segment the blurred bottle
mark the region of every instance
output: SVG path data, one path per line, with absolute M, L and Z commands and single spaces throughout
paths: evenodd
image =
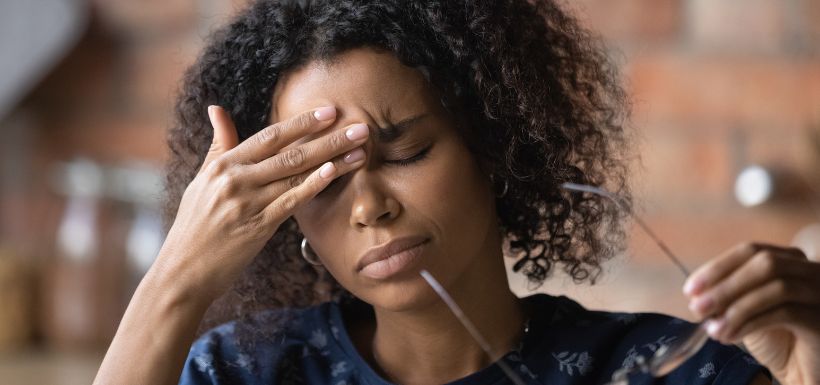
M 127 224 L 127 233 L 124 240 L 124 247 L 126 258 L 129 281 L 124 300 L 126 304 L 139 283 L 154 261 L 164 241 L 164 233 L 161 212 L 162 195 L 164 190 L 162 173 L 156 165 L 133 161 L 119 167 L 111 168 L 108 174 L 110 179 L 108 195 L 114 200 L 126 203 L 129 207 L 130 213 Z
M 29 266 L 24 263 L 23 259 L 9 250 L 5 250 L 0 246 L 0 309 L 0 352 L 10 351 L 19 349 L 29 342 L 32 332 L 32 276 Z
M 104 173 L 100 166 L 88 160 L 77 160 L 59 167 L 56 174 L 57 188 L 65 197 L 66 205 L 57 231 L 56 248 L 52 261 L 46 268 L 43 276 L 42 327 L 46 342 L 53 347 L 64 349 L 98 349 L 106 346 L 113 336 L 122 307 L 122 294 L 125 283 L 124 257 L 120 251 L 125 231 L 118 224 L 115 207 L 104 196 Z

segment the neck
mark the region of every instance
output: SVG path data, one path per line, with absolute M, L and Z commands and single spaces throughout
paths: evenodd
M 377 322 L 372 341 L 372 359 L 390 381 L 404 384 L 445 383 L 461 378 L 488 366 L 499 357 L 489 357 L 442 300 L 427 307 L 411 311 L 393 312 L 378 308 L 374 308 Z M 484 271 L 472 271 L 464 276 L 483 278 L 479 279 L 465 279 L 452 285 L 448 290 L 465 313 L 488 342 L 496 355 L 502 355 L 512 349 L 522 336 L 525 316 L 520 300 L 510 291 L 502 259 L 499 254 L 498 265 L 485 263 L 486 267 L 475 267 Z

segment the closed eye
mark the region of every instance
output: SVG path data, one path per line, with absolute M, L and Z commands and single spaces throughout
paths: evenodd
M 432 147 L 432 143 L 415 155 L 408 158 L 393 160 L 385 160 L 385 163 L 398 165 L 402 166 L 406 166 L 419 161 L 425 158 L 429 152 Z
M 384 160 L 385 163 L 393 165 L 406 166 L 417 162 L 424 159 L 426 157 L 433 146 L 432 142 L 426 147 L 416 154 L 408 158 L 392 160 Z M 321 194 L 335 187 L 341 179 L 346 177 L 348 175 L 343 175 L 333 179 L 319 194 Z

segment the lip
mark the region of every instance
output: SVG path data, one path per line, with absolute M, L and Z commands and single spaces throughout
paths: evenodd
M 356 266 L 356 271 L 372 278 L 379 279 L 384 279 L 400 271 L 421 254 L 423 247 L 427 242 L 428 238 L 421 236 L 408 236 L 394 239 L 382 245 L 376 246 L 369 249 L 365 252 L 359 260 Z

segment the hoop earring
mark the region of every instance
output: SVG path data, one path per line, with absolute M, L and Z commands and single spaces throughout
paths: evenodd
M 303 238 L 301 245 L 301 253 L 304 259 L 309 263 L 313 265 L 320 265 L 322 264 L 319 260 L 318 256 L 313 251 L 310 247 L 308 243 L 306 238 Z
M 505 196 L 507 194 L 508 188 L 508 182 L 505 178 L 504 183 L 502 190 L 500 194 L 496 192 L 496 194 L 495 194 L 497 198 L 501 198 Z M 491 181 L 494 189 L 495 189 L 496 182 L 495 179 L 495 175 L 491 173 L 490 176 Z

